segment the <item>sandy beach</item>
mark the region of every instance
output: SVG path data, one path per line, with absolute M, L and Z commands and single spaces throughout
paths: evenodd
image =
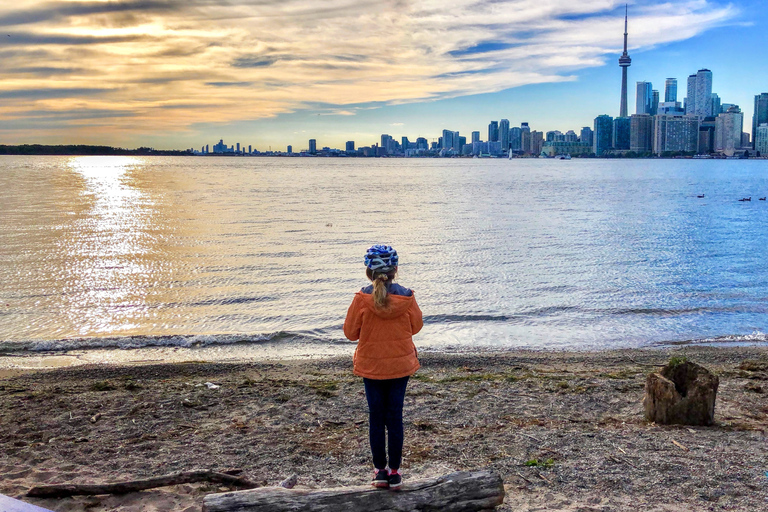
M 405 405 L 406 439 L 404 467 L 405 481 L 466 469 L 491 468 L 503 476 L 508 497 L 500 510 L 615 511 L 765 510 L 768 504 L 768 348 L 683 347 L 670 350 L 630 350 L 595 352 L 510 352 L 486 354 L 422 354 L 422 368 L 410 383 Z M 13 371 L 0 375 L 0 492 L 57 511 L 199 511 L 205 494 L 230 489 L 211 483 L 181 485 L 125 495 L 45 499 L 23 497 L 30 486 L 57 483 L 105 483 L 200 469 L 232 471 L 264 485 L 274 485 L 295 473 L 300 487 L 317 488 L 367 484 L 371 476 L 367 437 L 366 405 L 360 380 L 352 375 L 350 357 L 315 360 L 78 367 L 25 372 Z M 683 355 L 715 372 L 720 378 L 715 427 L 660 426 L 643 421 L 642 397 L 646 375 L 666 363 L 671 355 Z

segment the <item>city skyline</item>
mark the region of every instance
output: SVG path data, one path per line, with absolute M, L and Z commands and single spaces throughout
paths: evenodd
M 473 23 L 473 31 L 441 14 L 428 2 L 418 3 L 396 17 L 387 3 L 377 3 L 375 26 L 382 26 L 354 56 L 346 45 L 328 42 L 340 28 L 317 27 L 301 55 L 265 46 L 238 47 L 214 60 L 204 57 L 219 47 L 187 26 L 183 35 L 190 54 L 199 56 L 196 66 L 183 53 L 180 23 L 204 19 L 211 35 L 238 16 L 247 22 L 233 24 L 243 40 L 253 41 L 253 32 L 268 15 L 279 18 L 281 28 L 291 35 L 311 21 L 354 19 L 361 27 L 369 22 L 354 3 L 332 2 L 335 12 L 318 11 L 301 2 L 289 2 L 285 8 L 266 2 L 258 13 L 246 2 L 233 2 L 226 10 L 213 11 L 214 2 L 195 2 L 192 10 L 170 0 L 162 2 L 53 2 L 58 8 L 34 0 L 21 3 L 22 10 L 0 7 L 0 26 L 6 35 L 0 46 L 6 67 L 0 87 L 0 143 L 104 143 L 122 146 L 168 148 L 197 147 L 220 139 L 235 140 L 261 150 L 305 147 L 310 137 L 320 146 L 342 147 L 350 139 L 361 145 L 376 143 L 381 133 L 434 140 L 445 128 L 465 134 L 484 129 L 490 119 L 508 119 L 513 126 L 525 121 L 540 131 L 578 129 L 590 125 L 597 114 L 619 115 L 620 75 L 615 63 L 622 51 L 625 2 L 593 1 L 574 6 L 564 1 L 541 7 L 536 2 L 459 2 L 456 13 Z M 758 2 L 676 2 L 629 2 L 629 52 L 634 56 L 629 73 L 629 114 L 634 113 L 634 83 L 647 80 L 662 91 L 665 78 L 678 78 L 678 102 L 683 100 L 687 76 L 704 68 L 714 70 L 713 88 L 724 102 L 739 104 L 746 119 L 751 119 L 754 96 L 768 89 L 768 73 L 750 49 L 767 43 L 761 29 L 768 15 Z M 124 60 L 147 63 L 145 73 L 118 60 L 102 71 L 81 60 L 51 61 L 52 56 L 87 54 L 96 65 L 106 52 L 112 57 L 121 52 Z M 387 44 L 398 22 L 416 30 L 396 47 Z M 136 76 L 122 82 L 113 76 L 116 69 L 136 71 Z M 443 29 L 439 36 L 422 24 L 424 15 Z M 149 48 L 142 52 L 130 50 L 135 43 Z M 166 56 L 153 62 L 151 49 Z M 268 30 L 265 39 L 280 35 Z M 284 76 L 285 68 L 293 69 L 291 77 Z

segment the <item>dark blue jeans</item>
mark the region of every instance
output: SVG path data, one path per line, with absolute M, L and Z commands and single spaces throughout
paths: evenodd
M 369 408 L 369 437 L 374 466 L 378 469 L 387 468 L 387 452 L 385 444 L 385 426 L 387 432 L 390 469 L 399 469 L 401 462 L 404 437 L 403 422 L 403 410 L 404 398 L 409 377 L 385 380 L 363 379 Z

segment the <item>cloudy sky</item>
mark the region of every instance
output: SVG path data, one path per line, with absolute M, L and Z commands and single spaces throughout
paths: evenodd
M 343 147 L 345 140 L 355 140 L 359 146 L 378 142 L 381 132 L 399 136 L 436 138 L 443 128 L 487 135 L 488 121 L 507 117 L 513 126 L 527 120 L 535 130 L 578 130 L 600 114 L 618 115 L 620 76 L 617 60 L 622 45 L 624 3 L 610 0 L 425 0 L 421 1 L 377 0 L 14 0 L 0 4 L 0 143 L 100 143 L 126 147 L 187 148 L 218 142 L 250 144 L 259 149 L 307 148 L 307 139 L 316 137 L 319 146 Z M 634 82 L 646 79 L 662 90 L 665 77 L 678 77 L 683 100 L 686 76 L 705 66 L 713 71 L 713 87 L 725 102 L 740 104 L 750 125 L 754 94 L 768 91 L 767 36 L 768 7 L 763 0 L 692 0 L 672 1 L 640 0 L 630 3 L 630 105 L 634 108 Z

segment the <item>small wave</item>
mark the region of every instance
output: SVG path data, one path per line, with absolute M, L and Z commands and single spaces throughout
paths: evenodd
M 0 342 L 0 355 L 9 355 L 22 352 L 58 352 L 74 350 L 112 349 L 123 349 L 127 350 L 151 347 L 170 347 L 189 348 L 216 345 L 251 344 L 257 344 L 269 342 L 307 343 L 328 342 L 321 334 L 311 334 L 296 332 L 277 331 L 273 333 L 261 334 L 223 334 L 201 335 L 151 335 L 100 337 L 67 338 L 54 340 L 34 340 L 23 342 Z
M 679 346 L 702 345 L 728 345 L 732 346 L 737 345 L 743 345 L 761 343 L 768 343 L 768 334 L 756 330 L 749 334 L 741 334 L 725 335 L 707 338 L 699 339 L 676 341 L 661 342 L 656 345 L 664 346 Z
M 468 314 L 464 315 L 458 314 L 448 314 L 430 315 L 424 316 L 425 323 L 456 322 L 508 322 L 555 315 L 561 313 L 581 309 L 573 306 L 553 306 L 551 307 L 537 308 L 510 315 L 498 314 Z

